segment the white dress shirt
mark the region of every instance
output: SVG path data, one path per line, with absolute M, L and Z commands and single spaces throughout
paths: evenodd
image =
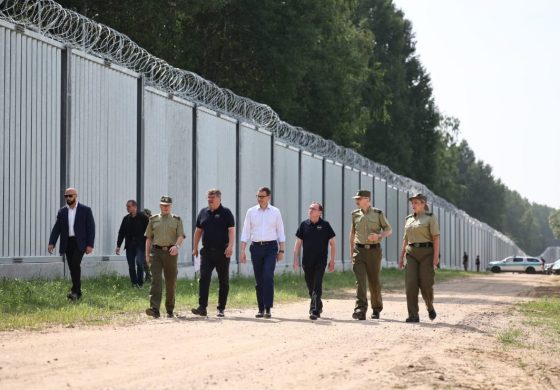
M 244 222 L 240 241 L 245 243 L 249 241 L 253 242 L 272 241 L 285 242 L 286 238 L 285 239 L 284 227 L 281 214 L 279 209 L 269 204 L 264 210 L 258 205 L 248 208 Z
M 75 235 L 74 229 L 74 225 L 77 208 L 78 203 L 77 201 L 73 209 L 67 205 L 68 209 L 68 215 L 69 233 L 69 237 L 74 237 Z

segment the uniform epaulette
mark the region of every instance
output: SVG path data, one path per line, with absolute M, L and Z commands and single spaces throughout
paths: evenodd
M 177 215 L 173 215 L 173 219 L 174 218 L 178 220 L 180 220 L 182 219 L 178 216 Z
M 380 214 L 382 213 L 382 210 L 375 208 L 373 208 L 373 211 Z
M 148 218 L 152 219 L 159 216 L 159 214 L 155 214 L 151 216 Z
M 360 209 L 359 208 L 354 210 L 353 209 L 352 214 L 357 213 L 362 209 Z
M 432 216 L 434 214 L 430 212 L 426 212 L 425 214 L 429 216 Z
M 410 214 L 405 218 L 407 219 L 415 216 L 413 215 L 415 214 Z

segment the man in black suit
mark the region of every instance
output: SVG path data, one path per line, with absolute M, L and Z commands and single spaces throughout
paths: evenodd
M 76 188 L 67 188 L 64 195 L 67 205 L 59 210 L 53 227 L 50 236 L 48 248 L 48 252 L 52 254 L 57 241 L 60 235 L 60 241 L 59 250 L 60 254 L 65 256 L 71 276 L 72 282 L 71 292 L 67 296 L 70 300 L 75 301 L 81 298 L 81 261 L 85 253 L 89 254 L 93 252 L 95 233 L 95 224 L 91 208 L 81 204 L 77 201 L 78 194 Z

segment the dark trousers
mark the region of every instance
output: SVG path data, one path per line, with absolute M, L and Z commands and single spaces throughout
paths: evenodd
M 476 265 L 476 272 L 479 272 L 480 268 L 480 264 L 478 262 Z
M 464 269 L 464 271 L 468 271 L 468 263 L 466 262 L 463 263 Z
M 144 277 L 145 248 L 140 245 L 131 245 L 126 248 L 126 256 L 128 264 L 130 280 L 133 285 L 143 285 Z
M 305 264 L 303 265 L 304 275 L 307 286 L 309 292 L 310 302 L 310 314 L 321 314 L 323 306 L 321 298 L 322 296 L 322 284 L 326 266 L 326 262 L 317 262 L 309 265 Z
M 253 244 L 250 246 L 250 250 L 256 284 L 256 294 L 259 311 L 273 307 L 274 287 L 274 272 L 276 264 L 276 260 L 278 251 L 278 244 L 275 242 L 267 245 Z
M 199 307 L 206 309 L 208 302 L 209 289 L 211 281 L 211 277 L 214 269 L 216 269 L 219 282 L 219 296 L 217 309 L 224 310 L 226 305 L 229 289 L 229 272 L 230 258 L 225 257 L 225 248 L 219 249 L 202 248 L 200 253 L 201 257 L 199 287 Z
M 84 255 L 84 252 L 79 249 L 75 237 L 69 237 L 66 251 L 65 256 L 71 276 L 72 284 L 71 292 L 75 294 L 80 298 L 82 294 L 81 289 L 81 262 Z

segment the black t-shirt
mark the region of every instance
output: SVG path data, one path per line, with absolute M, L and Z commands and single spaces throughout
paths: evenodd
M 330 224 L 326 221 L 320 218 L 317 223 L 313 224 L 309 218 L 300 224 L 295 236 L 303 241 L 303 265 L 319 263 L 327 263 L 328 247 L 329 240 L 336 236 Z
M 200 211 L 196 221 L 196 227 L 203 230 L 202 239 L 203 247 L 212 248 L 225 248 L 229 243 L 228 229 L 235 226 L 234 216 L 229 209 L 220 205 L 216 210 L 212 211 L 207 207 L 204 208 Z

